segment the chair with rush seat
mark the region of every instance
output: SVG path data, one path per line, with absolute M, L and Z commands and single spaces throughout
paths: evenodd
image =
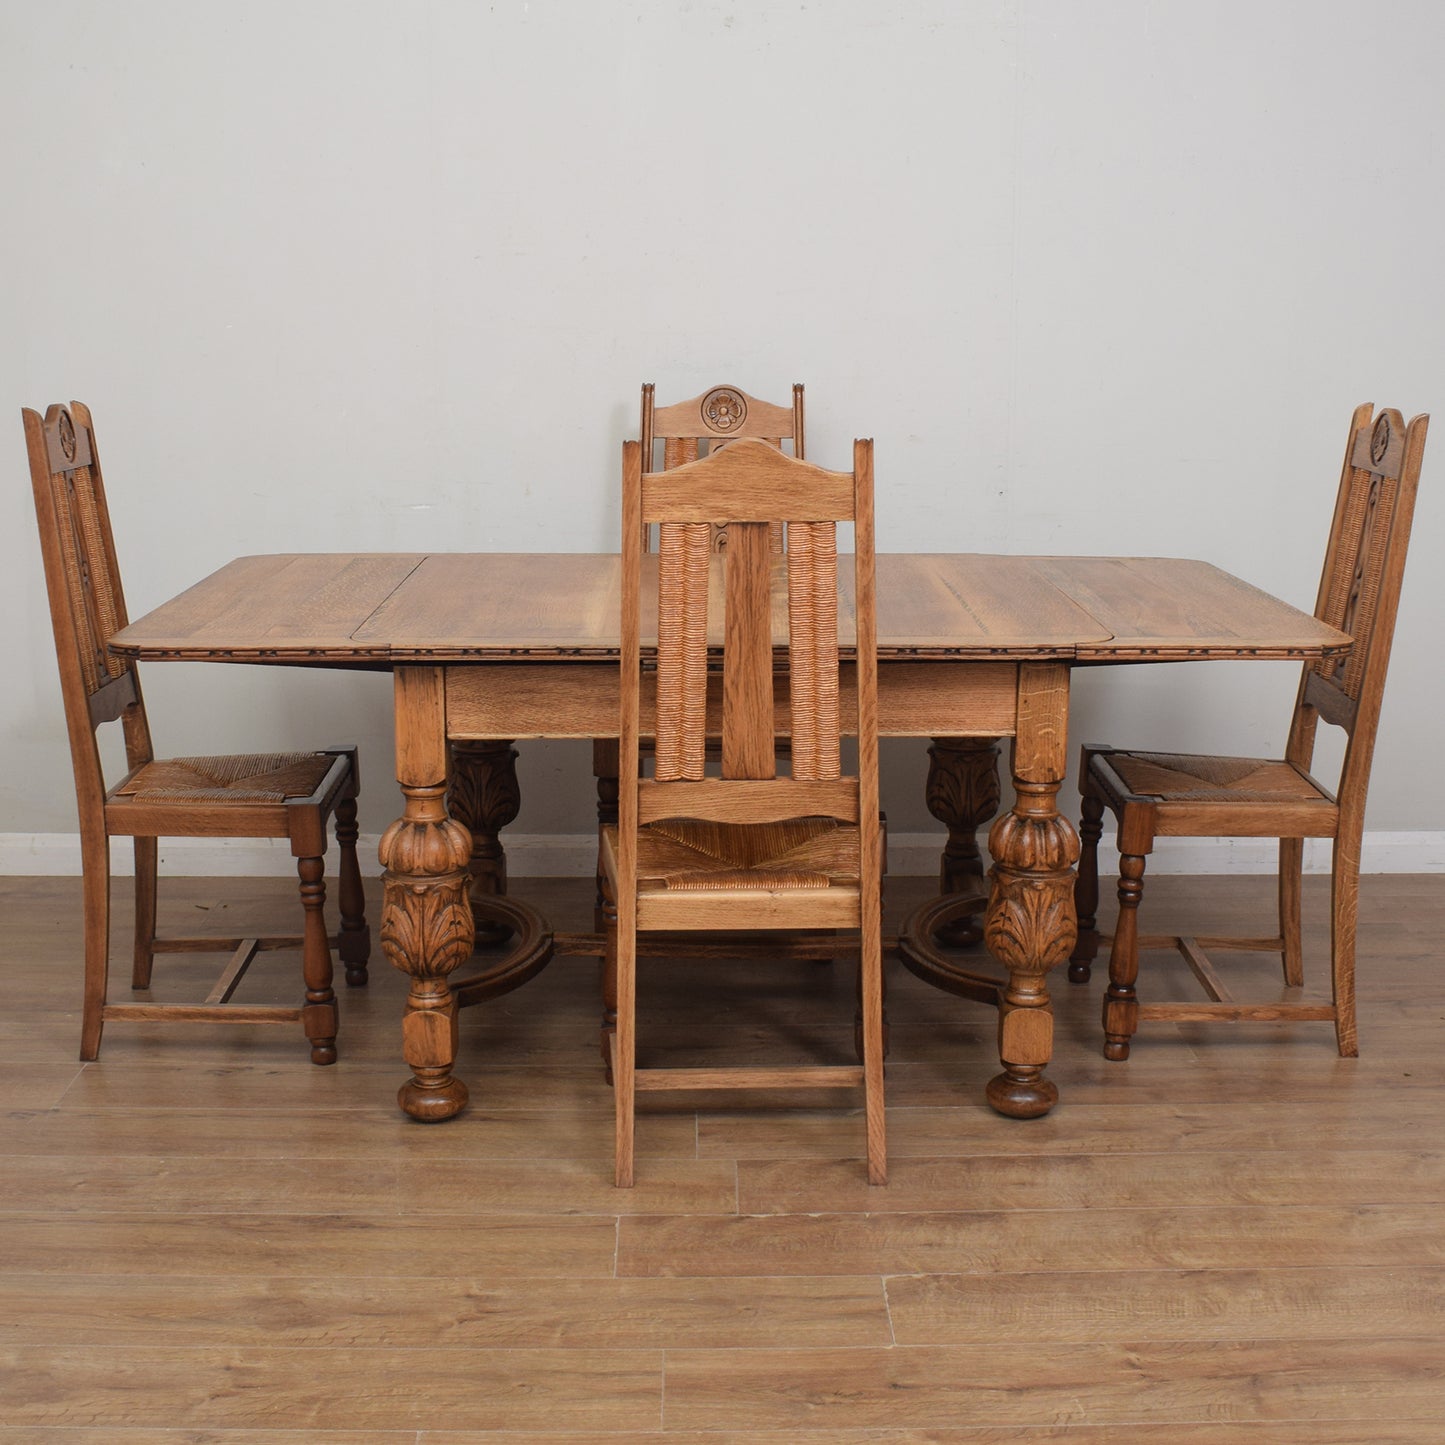
M 853 473 L 827 472 L 758 439 L 745 439 L 668 472 L 645 473 L 639 442 L 624 444 L 624 471 L 619 821 L 602 832 L 603 884 L 614 911 L 607 930 L 607 991 L 616 1004 L 610 1047 L 616 1111 L 616 1183 L 633 1183 L 635 1091 L 757 1087 L 864 1087 L 868 1179 L 885 1182 L 880 906 L 884 846 L 878 801 L 871 442 L 855 442 Z M 860 939 L 861 1065 L 773 1068 L 639 1069 L 636 1065 L 636 969 L 639 934 L 762 930 L 854 930 Z M 854 523 L 858 775 L 842 775 L 839 746 L 847 697 L 840 697 L 836 523 Z M 656 738 L 654 777 L 640 777 L 639 742 L 645 732 Z M 644 566 L 644 526 L 659 524 L 657 566 Z M 642 656 L 643 613 L 656 617 L 656 656 Z M 721 734 L 720 776 L 708 776 L 708 733 Z M 790 777 L 777 777 L 778 735 L 790 736 Z M 770 530 L 778 522 L 789 529 L 786 559 L 771 551 Z M 715 527 L 729 529 L 721 558 L 710 549 Z M 721 600 L 722 620 L 708 618 L 710 591 Z
M 354 749 L 156 760 L 136 665 L 109 652 L 108 640 L 128 622 L 89 409 L 76 402 L 23 416 L 77 795 L 83 862 L 85 985 L 80 1058 L 95 1059 L 106 1021 L 243 1022 L 301 1022 L 317 1065 L 336 1060 L 337 1009 L 324 915 L 326 827 L 333 813 L 340 852 L 340 951 L 349 984 L 366 983 L 369 941 L 356 848 L 357 763 Z M 165 836 L 287 838 L 297 862 L 305 924 L 299 936 L 244 938 L 157 938 L 156 929 L 158 838 Z M 232 952 L 228 966 L 203 1003 L 107 1002 L 110 907 L 110 839 L 120 835 L 135 840 L 135 928 L 132 988 L 148 990 L 157 953 Z M 302 948 L 305 1001 L 294 1007 L 238 1005 L 228 1002 L 257 951 L 283 947 Z M 97 729 L 118 719 L 123 726 L 127 776 L 107 791 L 98 744 Z
M 643 474 L 672 469 L 717 452 L 725 442 L 747 438 L 761 438 L 782 449 L 785 442 L 791 442 L 793 457 L 804 458 L 804 386 L 795 382 L 790 408 L 761 401 L 733 386 L 718 385 L 696 397 L 660 408 L 655 406 L 654 383 L 642 384 L 640 421 L 641 463 Z M 599 823 L 615 822 L 615 790 L 618 773 L 616 739 L 594 740 L 594 769 L 599 795 Z M 726 545 L 725 529 L 713 528 L 709 544 L 717 551 Z M 770 533 L 773 551 L 783 550 L 782 526 L 776 526 Z M 652 548 L 654 528 L 650 524 L 643 528 L 643 550 Z M 644 752 L 650 744 L 644 739 Z
M 1399 412 L 1363 405 L 1354 412 L 1315 616 L 1354 637 L 1348 657 L 1309 662 L 1304 669 L 1283 760 L 1139 752 L 1092 745 L 1083 749 L 1081 855 L 1076 894 L 1080 930 L 1069 977 L 1085 982 L 1101 937 L 1094 926 L 1098 899 L 1097 848 L 1105 808 L 1117 818 L 1121 868 L 1118 918 L 1110 955 L 1110 980 L 1103 1008 L 1106 1058 L 1126 1059 L 1139 1020 L 1210 1021 L 1333 1020 L 1340 1055 L 1357 1054 L 1354 977 L 1358 876 L 1366 794 L 1428 421 L 1422 414 L 1406 425 Z M 1146 860 L 1157 837 L 1259 837 L 1280 839 L 1278 937 L 1139 937 L 1136 926 Z M 1303 838 L 1332 839 L 1331 896 L 1332 1001 L 1327 1004 L 1294 1000 L 1248 1003 L 1233 998 L 1204 950 L 1240 949 L 1281 953 L 1286 986 L 1302 985 L 1301 898 Z M 1141 1002 L 1136 994 L 1139 948 L 1177 946 L 1209 997 L 1207 1003 Z M 1319 720 L 1342 727 L 1347 735 L 1337 797 L 1309 775 Z

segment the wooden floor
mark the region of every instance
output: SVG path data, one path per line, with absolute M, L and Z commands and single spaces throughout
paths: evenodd
M 78 1065 L 79 893 L 75 880 L 0 879 L 0 1443 L 329 1445 L 740 1445 L 970 1445 L 1067 1440 L 1072 1445 L 1435 1445 L 1445 1439 L 1445 1038 L 1445 877 L 1365 879 L 1361 927 L 1361 1059 L 1338 1059 L 1329 1026 L 1154 1026 L 1122 1066 L 1098 1056 L 1098 985 L 1057 984 L 1056 1112 L 1031 1124 L 1002 1120 L 980 1102 L 995 1061 L 991 1013 L 890 972 L 889 1186 L 864 1182 L 862 1113 L 741 1099 L 698 1113 L 683 1100 L 649 1101 L 639 1129 L 639 1184 L 628 1193 L 610 1187 L 610 1099 L 596 1059 L 596 964 L 562 959 L 524 990 L 463 1016 L 462 1056 L 473 1107 L 444 1126 L 409 1123 L 394 1107 L 401 978 L 379 960 L 370 989 L 344 998 L 340 1064 L 311 1067 L 297 1031 L 112 1025 L 100 1063 Z M 845 966 L 714 967 L 658 962 L 643 977 L 644 1042 L 672 1059 L 848 1057 L 853 983 Z M 169 885 L 167 915 L 240 934 L 292 916 L 286 883 L 194 880 Z M 1266 879 L 1158 879 L 1145 908 L 1200 931 L 1212 903 L 1256 933 L 1271 893 Z M 570 928 L 590 918 L 588 886 L 513 883 Z M 295 958 L 267 957 L 249 996 L 286 996 Z M 923 896 L 924 881 L 890 879 L 892 909 Z M 1181 985 L 1182 968 L 1154 955 L 1145 980 Z M 1324 880 L 1311 880 L 1307 902 L 1317 919 Z M 1315 928 L 1312 989 L 1323 977 Z M 168 978 L 196 965 L 164 958 Z

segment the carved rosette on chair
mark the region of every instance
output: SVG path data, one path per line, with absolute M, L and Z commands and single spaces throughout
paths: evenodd
M 383 834 L 378 853 L 385 870 L 381 946 L 392 965 L 412 978 L 403 1026 L 403 1054 L 414 1075 L 397 1093 L 405 1112 L 419 1119 L 447 1118 L 458 1112 L 467 1102 L 467 1088 L 450 1073 L 457 1049 L 456 1007 L 447 977 L 470 958 L 474 944 L 474 924 L 469 896 L 471 840 L 465 827 L 445 814 L 445 787 L 405 787 L 406 813 Z

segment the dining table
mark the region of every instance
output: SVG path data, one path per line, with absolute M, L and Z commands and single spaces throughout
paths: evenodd
M 401 1055 L 411 1074 L 398 1090 L 401 1107 L 418 1121 L 446 1120 L 466 1107 L 469 1090 L 457 1073 L 458 1008 L 521 986 L 559 953 L 602 953 L 602 931 L 563 935 L 507 887 L 502 830 L 518 811 L 514 742 L 535 737 L 593 741 L 602 819 L 616 806 L 620 560 L 615 554 L 434 553 L 277 553 L 239 557 L 115 634 L 111 649 L 134 659 L 380 670 L 394 674 L 395 773 L 403 809 L 379 841 L 384 884 L 380 947 L 411 984 L 401 1023 Z M 1228 659 L 1324 659 L 1348 652 L 1350 636 L 1205 561 L 1156 557 L 898 553 L 877 556 L 878 712 L 881 735 L 932 739 L 927 805 L 949 827 L 938 896 L 906 922 L 895 944 L 905 965 L 925 980 L 997 1008 L 999 1073 L 986 1084 L 986 1100 L 1003 1115 L 1035 1118 L 1055 1105 L 1049 971 L 1067 959 L 1076 941 L 1073 885 L 1079 838 L 1057 801 L 1067 771 L 1071 672 L 1078 667 Z M 974 833 L 999 807 L 998 740 L 1008 740 L 1012 801 L 991 824 L 986 882 Z M 839 634 L 846 711 L 852 644 L 851 569 L 840 567 Z M 789 732 L 785 688 L 774 703 L 777 735 Z M 987 954 L 977 959 L 959 948 L 981 937 Z M 780 641 L 787 635 L 784 609 L 774 608 Z M 494 943 L 472 963 L 479 935 Z

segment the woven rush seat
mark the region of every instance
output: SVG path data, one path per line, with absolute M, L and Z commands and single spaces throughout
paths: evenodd
M 638 831 L 638 887 L 647 890 L 733 890 L 777 891 L 820 890 L 836 885 L 857 885 L 860 840 L 858 828 L 823 816 L 763 824 L 734 824 L 684 818 L 666 819 L 646 826 Z M 607 848 L 616 854 L 616 828 L 608 828 Z
M 1286 761 L 1264 759 L 1143 752 L 1113 752 L 1108 761 L 1130 792 L 1164 801 L 1277 802 L 1333 802 L 1312 780 Z
M 136 773 L 116 788 L 115 794 L 148 802 L 199 802 L 204 801 L 282 803 L 291 798 L 307 797 L 316 790 L 335 758 L 326 753 L 275 753 L 271 754 L 189 757 L 155 760 L 142 766 Z

